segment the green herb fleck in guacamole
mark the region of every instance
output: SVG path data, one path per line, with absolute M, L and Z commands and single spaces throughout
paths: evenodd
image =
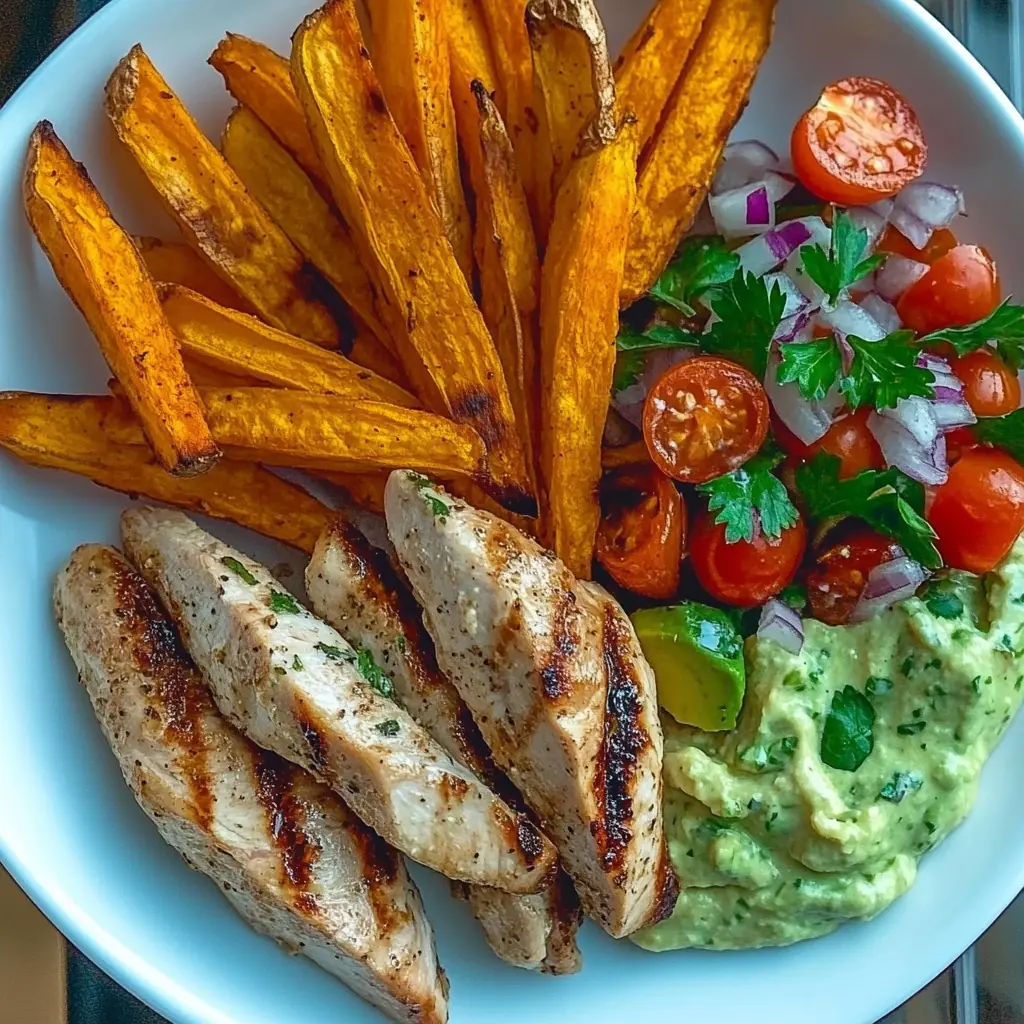
M 960 824 L 974 801 L 981 769 L 1021 702 L 1019 651 L 1024 645 L 1024 539 L 998 570 L 981 580 L 960 573 L 864 624 L 835 628 L 807 619 L 803 649 L 795 656 L 773 642 L 752 637 L 745 642 L 746 694 L 736 728 L 728 733 L 705 733 L 665 717 L 666 833 L 683 890 L 671 918 L 632 937 L 640 946 L 654 951 L 691 947 L 724 949 L 786 944 L 828 933 L 845 921 L 871 918 L 913 885 L 919 858 Z

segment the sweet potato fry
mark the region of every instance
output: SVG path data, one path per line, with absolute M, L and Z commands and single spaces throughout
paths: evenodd
M 87 320 L 111 369 L 124 388 L 126 396 L 137 413 L 160 464 L 172 473 L 186 477 L 207 471 L 220 456 L 203 416 L 202 406 L 183 365 L 177 341 L 162 312 L 155 285 L 134 242 L 117 223 L 81 165 L 77 165 L 48 122 L 41 122 L 32 133 L 23 187 L 27 217 L 62 286 Z
M 392 352 L 375 337 L 366 331 L 359 331 L 353 341 L 349 354 L 351 361 L 373 372 L 397 385 L 407 391 L 411 390 L 411 386 L 400 363 Z
M 272 324 L 322 345 L 336 347 L 340 340 L 338 325 L 315 293 L 322 285 L 294 245 L 260 205 L 253 200 L 234 171 L 204 134 L 138 45 L 120 63 L 107 84 L 106 107 L 115 128 L 190 243 L 205 255 L 210 264 Z
M 285 388 L 336 395 L 357 400 L 382 402 L 414 408 L 418 406 L 418 400 L 398 386 L 338 354 L 277 330 L 248 315 L 220 306 L 192 291 L 176 286 L 164 286 L 161 290 L 164 313 L 177 335 L 184 353 L 221 371 L 252 377 L 259 382 Z
M 363 473 L 321 472 L 317 476 L 343 492 L 351 504 L 362 510 L 384 515 L 384 491 L 390 471 L 373 471 Z
M 551 193 L 553 170 L 550 138 L 546 123 L 541 123 L 542 106 L 536 99 L 532 50 L 525 22 L 526 0 L 479 0 L 488 32 L 497 75 L 496 103 L 501 112 L 514 148 L 519 175 L 528 200 L 537 237 L 546 244 L 552 205 Z
M 240 524 L 247 528 L 311 553 L 318 537 L 333 515 L 332 510 L 301 489 L 257 465 L 225 459 L 202 476 L 185 479 L 167 474 L 145 444 L 119 444 L 115 437 L 127 430 L 139 441 L 143 440 L 126 403 L 117 399 L 8 393 L 0 395 L 0 445 L 32 465 L 61 469 L 84 476 L 105 487 Z
M 706 17 L 700 37 L 639 168 L 637 205 L 631 228 L 626 277 L 621 303 L 624 308 L 646 293 L 670 259 L 682 235 L 691 227 L 708 191 L 727 139 L 746 103 L 759 65 L 770 43 L 776 0 L 716 0 Z
M 556 199 L 551 238 L 542 273 L 541 326 L 542 395 L 544 418 L 542 428 L 542 474 L 546 485 L 545 534 L 550 545 L 580 579 L 590 577 L 594 544 L 600 516 L 597 491 L 601 475 L 601 450 L 616 356 L 615 339 L 618 327 L 618 296 L 621 289 L 630 217 L 635 199 L 637 146 L 635 124 L 626 122 L 614 140 L 574 160 Z
M 623 446 L 602 449 L 602 468 L 606 471 L 611 471 L 632 466 L 642 465 L 651 462 L 650 455 L 645 442 L 642 440 Z
M 239 106 L 230 115 L 222 139 L 222 152 L 250 192 L 309 261 L 337 291 L 359 318 L 378 337 L 387 342 L 388 335 L 379 318 L 375 289 L 357 252 L 349 229 L 320 193 L 311 179 L 251 110 Z
M 533 51 L 537 98 L 543 109 L 549 135 L 553 161 L 553 194 L 556 198 L 572 157 L 583 149 L 604 144 L 616 138 L 615 107 L 615 86 L 603 23 L 592 0 L 530 0 L 526 9 L 526 22 Z
M 615 64 L 618 109 L 632 112 L 638 121 L 638 140 L 641 153 L 654 135 L 663 112 L 685 67 L 688 57 L 698 38 L 712 0 L 657 0 L 648 15 L 625 46 Z
M 476 475 L 482 471 L 485 448 L 473 429 L 425 412 L 374 402 L 354 401 L 333 396 L 265 388 L 229 390 L 201 390 L 212 431 L 230 457 L 287 467 L 355 472 L 379 469 L 413 468 L 428 474 Z
M 375 65 L 387 105 L 438 207 L 444 229 L 467 280 L 472 280 L 472 230 L 460 173 L 458 144 L 450 82 L 450 63 L 447 40 L 443 23 L 445 0 L 372 0 L 370 7 L 372 30 L 372 53 L 379 55 Z
M 253 307 L 219 276 L 213 272 L 203 258 L 189 246 L 180 242 L 171 242 L 148 236 L 136 236 L 134 240 L 155 282 L 178 284 L 203 294 L 219 304 L 248 313 L 255 313 Z
M 474 93 L 477 101 L 479 158 L 468 160 L 478 209 L 474 240 L 480 275 L 481 309 L 501 359 L 524 448 L 531 457 L 537 410 L 534 406 L 537 392 L 537 316 L 539 304 L 540 265 L 528 203 L 519 179 L 512 146 L 500 114 L 482 82 L 474 82 Z
M 352 0 L 333 0 L 305 20 L 293 39 L 293 77 L 319 152 L 324 160 L 336 204 L 348 221 L 367 264 L 381 268 L 381 284 L 391 312 L 388 323 L 410 380 L 428 406 L 476 429 L 487 447 L 489 473 L 495 496 L 507 506 L 528 513 L 536 508 L 500 359 L 445 235 L 439 218 L 408 149 L 389 114 L 363 42 Z
M 223 77 L 229 93 L 241 104 L 253 111 L 311 178 L 326 189 L 326 174 L 308 131 L 300 104 L 292 83 L 289 60 L 261 43 L 244 36 L 228 33 L 209 58 L 209 62 Z
M 477 0 L 445 0 L 445 26 L 447 34 L 451 69 L 451 90 L 459 136 L 464 148 L 469 141 L 475 148 L 477 135 L 477 112 L 472 87 L 473 81 L 481 81 L 489 93 L 494 93 L 499 87 L 498 73 L 482 11 Z

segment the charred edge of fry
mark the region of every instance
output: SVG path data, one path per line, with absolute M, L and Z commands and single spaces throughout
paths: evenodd
M 613 141 L 617 136 L 615 79 L 603 21 L 592 0 L 530 0 L 526 10 L 526 21 L 532 45 L 539 48 L 545 34 L 560 27 L 580 34 L 585 40 L 591 56 L 591 81 L 595 104 L 594 116 L 582 134 L 577 155 L 584 155 Z

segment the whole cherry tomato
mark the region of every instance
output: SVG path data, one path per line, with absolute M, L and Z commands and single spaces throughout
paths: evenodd
M 953 373 L 964 383 L 964 397 L 975 414 L 980 417 L 1001 417 L 1017 410 L 1021 403 L 1021 388 L 1017 375 L 992 349 L 985 347 L 952 360 Z
M 699 484 L 735 470 L 753 456 L 764 442 L 769 424 L 769 401 L 762 385 L 748 370 L 728 360 L 713 356 L 700 356 L 671 367 L 652 387 L 645 402 L 643 418 L 644 437 L 654 463 L 667 475 L 683 482 Z
M 997 308 L 1001 295 L 999 279 L 994 262 L 983 248 L 971 245 L 959 245 L 934 262 L 928 272 L 905 292 L 898 302 L 897 309 L 905 326 L 920 334 L 927 334 L 944 328 L 966 326 L 984 318 Z
M 845 531 L 847 535 L 833 543 L 816 558 L 814 568 L 808 573 L 806 582 L 809 606 L 814 617 L 830 625 L 843 625 L 847 623 L 863 592 L 871 572 L 878 565 L 899 557 L 901 548 L 891 539 L 859 525 Z
M 951 468 L 947 482 L 936 489 L 926 516 L 939 537 L 936 544 L 945 562 L 953 567 L 980 574 L 993 570 L 1009 551 L 1024 526 L 1024 467 L 1001 450 L 979 447 L 964 453 Z
M 815 106 L 800 119 L 793 133 L 791 147 L 794 168 L 802 184 L 810 191 L 825 200 L 843 205 L 864 205 L 894 195 L 923 172 L 927 159 L 927 148 L 917 116 L 908 102 L 888 84 L 872 78 L 857 77 L 841 80 L 825 89 Z
M 807 461 L 822 451 L 835 456 L 841 460 L 839 475 L 841 479 L 847 479 L 866 470 L 884 468 L 884 460 L 880 447 L 866 424 L 871 410 L 865 407 L 853 412 L 834 423 L 824 437 L 811 445 L 805 445 L 776 418 L 772 421 L 772 429 L 777 441 L 787 454 L 798 461 Z
M 928 244 L 923 250 L 917 248 L 895 226 L 889 225 L 877 246 L 877 251 L 900 255 L 920 263 L 932 264 L 960 244 L 951 229 L 938 229 L 934 231 Z
M 686 528 L 686 509 L 674 484 L 654 467 L 648 466 L 624 471 L 611 478 L 604 488 L 606 513 L 599 527 L 596 546 L 596 558 L 619 585 L 640 595 L 655 599 L 670 599 L 678 591 Z
M 807 541 L 806 527 L 802 519 L 774 540 L 758 533 L 752 542 L 740 541 L 729 545 L 725 540 L 726 529 L 723 524 L 716 524 L 710 514 L 704 514 L 697 522 L 691 536 L 690 547 L 691 563 L 699 583 L 711 596 L 725 603 L 742 607 L 751 607 L 762 603 L 782 591 L 793 579 L 802 561 Z

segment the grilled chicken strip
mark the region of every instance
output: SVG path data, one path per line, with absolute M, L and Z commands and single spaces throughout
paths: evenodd
M 662 739 L 653 677 L 626 614 L 601 587 L 578 581 L 555 556 L 501 520 L 452 498 L 415 473 L 395 472 L 386 486 L 385 503 L 389 534 L 424 615 L 440 665 L 466 703 L 499 765 L 507 772 L 554 841 L 578 891 L 585 912 L 617 938 L 660 920 L 671 912 L 679 888 L 668 858 L 662 818 Z
M 452 878 L 523 893 L 540 890 L 557 857 L 551 843 L 525 815 L 515 813 L 463 766 L 459 765 L 390 697 L 393 685 L 368 652 L 354 650 L 339 633 L 304 609 L 265 568 L 208 534 L 180 512 L 133 507 L 121 517 L 125 550 L 178 623 L 184 644 L 209 685 L 218 708 L 254 742 L 303 767 L 339 793 L 357 815 L 387 841 L 413 859 Z
M 304 954 L 397 1021 L 442 1024 L 447 1020 L 447 981 L 437 962 L 432 931 L 401 857 L 363 825 L 333 793 L 298 768 L 247 741 L 220 714 L 149 587 L 115 549 L 92 545 L 79 548 L 57 578 L 54 599 L 58 621 L 101 725 L 135 797 L 163 836 L 192 867 L 214 880 L 234 907 L 254 928 L 274 938 L 292 952 Z
M 393 680 L 396 699 L 452 757 L 467 767 L 518 810 L 524 810 L 520 794 L 495 764 L 463 700 L 437 666 L 433 645 L 422 624 L 420 609 L 382 550 L 376 549 L 356 526 L 340 518 L 322 533 L 306 571 L 306 588 L 314 612 L 338 630 L 354 647 L 368 650 Z M 576 936 L 580 920 L 579 902 L 568 878 L 561 872 L 541 893 L 520 896 L 481 886 L 457 886 L 457 893 L 468 902 L 482 924 L 487 941 L 498 956 L 514 966 L 555 974 L 573 973 L 581 968 Z

